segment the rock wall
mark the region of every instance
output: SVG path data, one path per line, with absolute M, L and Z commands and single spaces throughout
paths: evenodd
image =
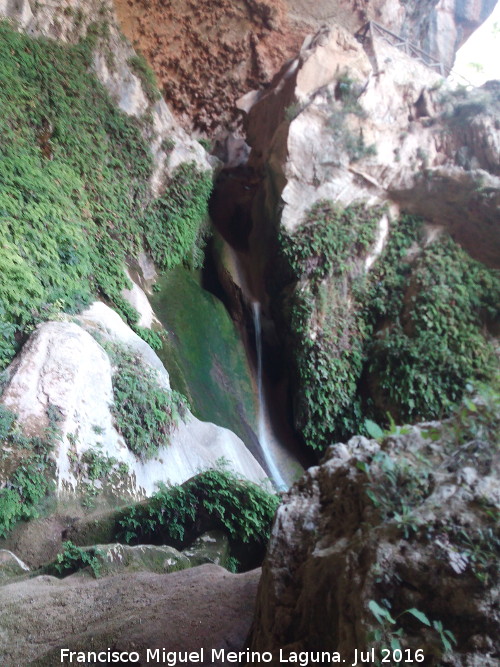
M 367 405 L 378 406 L 376 419 L 383 419 L 388 410 L 399 419 L 433 418 L 439 408 L 412 414 L 401 406 L 407 401 L 413 406 L 412 390 L 400 390 L 397 400 L 388 401 L 388 383 L 380 387 L 379 369 L 390 367 L 385 357 L 373 375 L 376 341 L 387 340 L 399 321 L 406 337 L 393 368 L 415 367 L 426 356 L 423 348 L 413 354 L 402 349 L 433 329 L 427 325 L 417 334 L 413 318 L 420 281 L 416 274 L 406 285 L 401 303 L 412 304 L 389 316 L 387 312 L 363 319 L 375 302 L 375 290 L 368 298 L 364 291 L 372 279 L 381 286 L 391 270 L 384 264 L 404 213 L 420 216 L 425 223 L 405 247 L 396 270 L 408 275 L 435 242 L 451 237 L 475 259 L 490 267 L 499 268 L 500 234 L 498 215 L 500 199 L 498 114 L 500 99 L 496 82 L 471 91 L 450 88 L 437 73 L 372 33 L 362 43 L 338 25 L 320 30 L 315 37 L 305 41 L 299 57 L 285 66 L 268 90 L 248 93 L 237 103 L 247 114 L 248 140 L 252 148 L 248 165 L 258 181 L 251 207 L 253 225 L 247 241 L 250 255 L 266 281 L 268 313 L 272 311 L 288 349 L 292 372 L 295 424 L 312 447 L 320 447 L 316 431 L 341 421 L 346 433 L 354 433 L 363 426 L 359 420 Z M 422 368 L 428 386 L 440 386 L 441 360 L 434 373 Z M 352 222 L 334 230 L 335 210 L 348 210 Z M 348 256 L 342 254 L 341 244 L 348 241 L 350 228 L 354 234 Z M 392 284 L 382 299 L 388 302 L 399 288 Z M 334 429 L 325 436 L 324 445 L 341 436 Z M 340 415 L 339 406 L 343 403 L 352 416 Z M 365 407 L 352 408 L 352 400 L 360 400 Z M 448 333 L 458 328 L 448 320 Z M 477 332 L 484 326 L 478 313 Z M 488 372 L 489 362 L 478 373 Z M 463 255 L 462 266 L 471 260 Z M 426 394 L 423 386 L 415 394 Z M 457 349 L 450 356 L 458 360 Z
M 499 228 L 494 222 L 499 200 L 500 131 L 495 120 L 499 103 L 497 84 L 493 83 L 468 93 L 456 92 L 447 86 L 437 74 L 376 36 L 364 47 L 344 29 L 337 26 L 322 31 L 304 45 L 300 56 L 287 67 L 270 90 L 258 96 L 247 95 L 238 103 L 248 111 L 248 139 L 252 147 L 250 163 L 259 169 L 265 164 L 269 174 L 264 184 L 266 217 L 276 220 L 291 232 L 303 218 L 304 213 L 316 201 L 328 198 L 345 205 L 360 199 L 367 201 L 394 201 L 431 221 L 448 227 L 476 256 L 490 264 L 498 262 Z M 465 200 L 474 201 L 476 222 L 473 229 L 467 222 L 469 215 L 464 206 Z M 350 135 L 362 142 L 364 151 L 355 148 L 349 140 Z
M 479 2 L 452 0 L 403 0 L 396 2 L 392 0 L 339 0 L 335 2 L 303 0 L 287 0 L 287 5 L 291 13 L 312 25 L 338 23 L 355 33 L 368 20 L 375 21 L 397 34 L 407 39 L 443 63 L 447 69 L 453 65 L 456 51 L 491 13 L 496 5 L 496 0 L 483 0 Z
M 122 321 L 118 314 L 99 301 L 78 317 L 78 323 L 65 321 L 43 323 L 25 345 L 21 353 L 7 370 L 8 379 L 0 403 L 15 413 L 24 432 L 30 435 L 41 435 L 49 423 L 47 412 L 50 406 L 59 413 L 57 427 L 60 435 L 54 455 L 57 465 L 56 478 L 59 495 L 71 493 L 85 494 L 86 485 L 92 482 L 82 461 L 91 452 L 102 458 L 114 460 L 114 469 L 126 465 L 126 473 L 116 478 L 104 473 L 95 481 L 98 489 L 119 498 L 137 498 L 154 493 L 158 482 L 179 484 L 206 468 L 212 467 L 222 458 L 226 459 L 238 474 L 260 483 L 267 475 L 238 437 L 228 430 L 196 419 L 188 410 L 172 432 L 168 446 L 162 446 L 155 455 L 147 460 L 131 451 L 117 427 L 111 409 L 114 400 L 112 377 L 115 369 L 106 351 L 96 340 L 118 343 L 130 353 L 135 353 L 145 366 L 154 369 L 159 386 L 168 393 L 170 388 L 168 374 L 154 351 Z
M 204 0 L 193 6 L 184 0 L 174 3 L 115 0 L 115 5 L 121 26 L 127 36 L 146 56 L 161 82 L 166 99 L 186 126 L 193 125 L 202 131 L 212 133 L 228 124 L 233 127 L 238 125 L 238 116 L 234 110 L 235 101 L 251 88 L 268 88 L 275 73 L 296 54 L 304 38 L 322 26 L 338 24 L 354 34 L 370 20 L 376 21 L 393 32 L 407 39 L 442 63 L 446 70 L 452 66 L 456 51 L 493 10 L 497 0 L 483 0 L 479 2 L 451 0 L 402 1 L 396 0 L 267 0 L 260 2 L 221 0 L 215 3 Z
M 436 423 L 406 429 L 377 442 L 360 437 L 332 446 L 319 466 L 310 469 L 285 497 L 276 517 L 261 579 L 251 649 L 272 651 L 277 665 L 280 652 L 292 662 L 299 652 L 336 651 L 349 664 L 355 661 L 355 651 L 374 650 L 378 660 L 382 656 L 380 648 L 400 645 L 406 649 L 422 651 L 427 665 L 489 665 L 498 662 L 498 637 L 500 619 L 496 602 L 499 591 L 499 537 L 496 519 L 500 506 L 498 460 L 494 433 L 498 419 L 498 398 L 492 414 L 481 401 L 462 411 L 453 423 L 442 426 Z M 477 416 L 476 409 L 490 416 L 492 440 L 484 432 L 481 443 L 468 440 L 468 428 Z

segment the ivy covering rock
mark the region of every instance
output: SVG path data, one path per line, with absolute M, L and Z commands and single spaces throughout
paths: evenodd
M 5 21 L 0 23 L 0 55 L 3 64 L 0 76 L 0 145 L 1 153 L 0 186 L 0 270 L 2 274 L 0 293 L 0 366 L 8 365 L 22 338 L 39 322 L 53 318 L 60 311 L 74 312 L 80 310 L 97 294 L 108 299 L 131 324 L 137 324 L 138 314 L 122 297 L 121 290 L 130 285 L 124 271 L 126 256 L 136 256 L 144 248 L 149 249 L 160 268 L 169 268 L 183 261 L 199 263 L 206 230 L 204 225 L 211 186 L 211 173 L 202 172 L 192 163 L 181 164 L 168 181 L 161 196 L 154 200 L 148 184 L 154 165 L 151 151 L 143 135 L 141 122 L 117 109 L 103 86 L 90 71 L 93 48 L 105 25 L 93 24 L 79 44 L 66 46 L 44 38 L 33 39 L 16 31 Z
M 342 209 L 326 201 L 315 205 L 301 225 L 291 234 L 281 234 L 281 249 L 294 279 L 292 297 L 286 292 L 285 310 L 289 312 L 289 330 L 300 393 L 296 406 L 296 421 L 307 444 L 321 450 L 336 438 L 362 431 L 366 415 L 385 422 L 388 414 L 398 420 L 417 420 L 442 417 L 460 401 L 468 383 L 492 379 L 497 364 L 494 347 L 486 332 L 486 324 L 499 320 L 500 273 L 472 259 L 446 232 L 427 244 L 424 221 L 414 216 L 403 216 L 391 225 L 387 244 L 371 270 L 366 271 L 363 264 L 375 236 L 376 224 L 383 214 L 382 209 L 356 205 Z

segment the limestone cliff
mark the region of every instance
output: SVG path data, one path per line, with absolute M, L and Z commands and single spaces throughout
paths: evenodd
M 252 649 L 272 651 L 277 665 L 279 651 L 292 662 L 301 651 L 310 656 L 318 650 L 335 651 L 349 664 L 355 661 L 355 651 L 374 650 L 377 658 L 397 656 L 390 651 L 402 647 L 427 665 L 486 666 L 499 662 L 498 639 L 500 618 L 498 613 L 500 538 L 498 528 L 499 492 L 497 435 L 499 399 L 484 396 L 474 403 L 470 402 L 450 422 L 426 424 L 393 432 L 377 441 L 356 437 L 345 444 L 331 446 L 320 466 L 311 468 L 287 495 L 278 511 L 259 589 L 257 609 L 251 643 Z M 470 439 L 484 421 L 489 424 L 478 439 Z
M 250 249 L 267 281 L 268 307 L 288 341 L 295 388 L 295 423 L 311 446 L 322 446 L 341 433 L 357 432 L 368 409 L 381 420 L 388 411 L 401 420 L 436 417 L 447 403 L 458 399 L 468 377 L 486 378 L 496 364 L 491 344 L 480 342 L 485 320 L 493 327 L 498 315 L 498 274 L 473 261 L 499 268 L 500 137 L 497 119 L 500 99 L 496 82 L 472 91 L 451 88 L 437 73 L 390 44 L 374 30 L 361 41 L 336 24 L 306 41 L 299 57 L 285 66 L 268 91 L 248 93 L 238 103 L 247 113 L 248 140 L 252 147 L 249 164 L 263 178 L 255 189 Z M 464 333 L 458 312 L 471 316 Z M 467 299 L 459 306 L 459 292 Z M 468 364 L 475 357 L 476 371 Z
M 122 29 L 130 40 L 144 53 L 154 69 L 162 86 L 165 97 L 186 125 L 210 132 L 229 124 L 239 124 L 234 108 L 235 99 L 254 87 L 267 88 L 276 72 L 289 59 L 295 56 L 304 38 L 324 25 L 339 24 L 353 34 L 364 27 L 368 20 L 375 21 L 411 42 L 435 59 L 437 67 L 441 64 L 446 72 L 453 64 L 456 51 L 473 31 L 486 19 L 496 4 L 495 0 L 477 2 L 452 0 L 334 0 L 263 0 L 259 2 L 241 0 L 237 2 L 202 0 L 194 5 L 183 0 L 175 3 L 116 0 L 115 4 Z

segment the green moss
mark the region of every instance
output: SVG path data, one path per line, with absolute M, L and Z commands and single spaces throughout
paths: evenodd
M 153 201 L 148 185 L 153 163 L 149 148 L 142 137 L 140 122 L 117 110 L 104 88 L 88 70 L 92 62 L 92 46 L 104 35 L 102 26 L 89 27 L 87 38 L 75 46 L 64 46 L 47 39 L 32 39 L 15 31 L 4 21 L 0 26 L 0 215 L 0 269 L 2 276 L 0 287 L 0 329 L 8 335 L 0 347 L 0 363 L 5 366 L 17 345 L 14 335 L 61 310 L 75 311 L 84 306 L 98 293 L 110 300 L 130 323 L 135 323 L 137 315 L 121 297 L 121 290 L 129 284 L 124 269 L 126 255 L 133 256 L 147 245 L 146 239 L 151 239 L 151 249 L 162 266 L 172 266 L 181 261 L 199 261 L 203 237 L 202 228 L 211 184 L 210 176 L 197 171 L 194 165 L 182 165 L 173 176 L 161 198 Z
M 235 432 L 245 441 L 249 435 L 244 424 L 253 426 L 255 422 L 255 409 L 251 375 L 244 349 L 237 331 L 223 304 L 212 295 L 200 287 L 198 274 L 180 266 L 166 274 L 159 281 L 160 291 L 153 295 L 152 302 L 155 311 L 170 335 L 159 353 L 169 372 L 172 386 L 188 397 L 194 413 L 198 418 L 225 426 Z

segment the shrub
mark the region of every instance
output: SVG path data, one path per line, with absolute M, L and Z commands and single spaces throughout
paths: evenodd
M 126 541 L 139 543 L 154 540 L 155 534 L 175 540 L 182 541 L 187 531 L 191 531 L 204 513 L 215 526 L 226 530 L 232 539 L 247 543 L 254 541 L 265 543 L 269 538 L 271 523 L 279 503 L 279 498 L 251 482 L 237 478 L 235 474 L 225 469 L 212 469 L 198 475 L 179 486 L 168 487 L 164 485 L 145 504 L 135 505 L 124 511 L 119 523 L 121 527 L 117 537 Z
M 146 365 L 140 357 L 115 344 L 112 355 L 116 366 L 112 380 L 113 384 L 114 402 L 111 409 L 117 425 L 131 451 L 139 457 L 146 459 L 155 455 L 159 448 L 168 444 L 171 433 L 188 408 L 186 399 L 176 391 L 168 391 L 160 386 L 155 370 Z
M 58 436 L 58 432 L 53 413 L 49 414 L 50 424 L 43 438 L 23 436 L 17 424 L 16 415 L 4 407 L 0 405 L 0 440 L 2 447 L 2 457 L 8 457 L 11 470 L 8 474 L 0 491 L 0 536 L 5 537 L 18 521 L 37 517 L 39 513 L 39 507 L 44 498 L 54 489 L 53 474 L 54 463 L 51 458 L 50 453 Z

